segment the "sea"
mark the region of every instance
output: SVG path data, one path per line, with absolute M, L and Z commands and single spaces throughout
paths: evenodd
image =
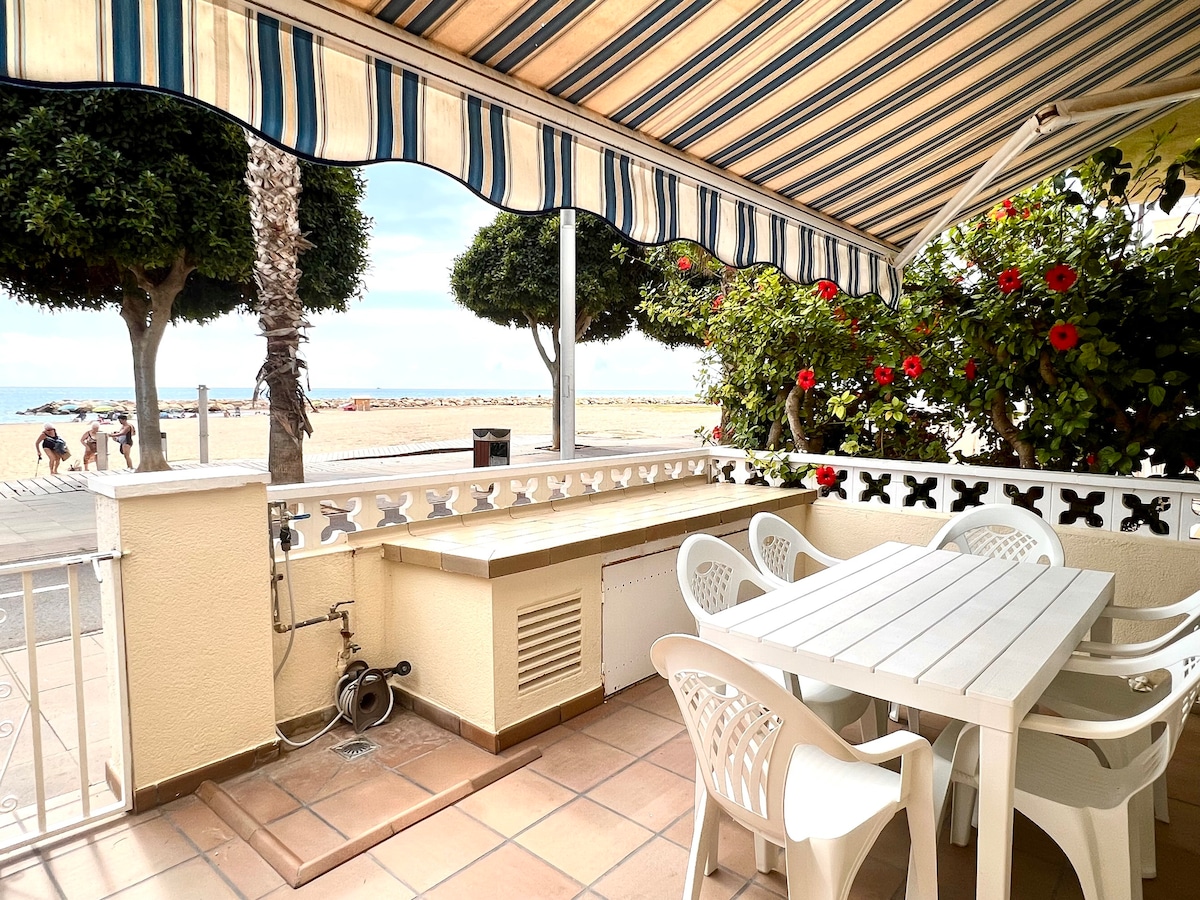
M 134 394 L 133 386 L 117 387 L 92 386 L 18 387 L 0 386 L 0 424 L 21 423 L 39 423 L 50 420 L 62 421 L 67 417 L 44 415 L 21 415 L 24 410 L 38 407 L 49 402 L 65 400 L 93 400 L 109 403 L 132 402 Z M 311 388 L 307 393 L 314 399 L 348 399 L 355 395 L 367 395 L 378 398 L 549 397 L 549 389 L 507 389 L 367 388 Z M 588 390 L 580 392 L 581 396 L 603 397 L 689 398 L 695 396 L 695 389 L 682 388 L 671 390 Z M 253 387 L 210 387 L 208 391 L 210 400 L 249 400 L 253 392 Z M 159 387 L 159 401 L 196 399 L 197 387 L 186 387 Z

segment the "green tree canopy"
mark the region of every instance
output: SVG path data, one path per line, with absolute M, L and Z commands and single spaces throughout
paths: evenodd
M 50 91 L 0 84 L 0 284 L 17 299 L 51 308 L 118 309 L 131 335 L 142 469 L 166 468 L 159 443 L 157 390 L 153 367 L 167 322 L 181 319 L 202 322 L 234 310 L 252 308 L 256 299 L 252 271 L 254 248 L 245 183 L 247 145 L 241 129 L 202 107 L 158 94 L 128 90 Z M 364 189 L 359 175 L 349 170 L 306 165 L 305 177 L 312 180 L 301 206 L 301 218 L 315 246 L 306 256 L 301 294 L 307 308 L 341 310 L 357 295 L 365 265 L 369 222 L 357 207 Z
M 558 446 L 560 382 L 559 369 L 560 330 L 559 311 L 559 215 L 524 216 L 502 211 L 492 223 L 479 230 L 468 249 L 453 261 L 450 284 L 456 301 L 480 317 L 506 327 L 529 328 L 540 356 L 551 374 L 554 400 L 553 445 Z M 684 330 L 655 326 L 639 310 L 642 284 L 657 274 L 643 263 L 644 252 L 597 217 L 581 212 L 576 219 L 576 304 L 575 339 L 580 342 L 617 340 L 641 324 L 648 335 L 669 345 L 692 342 Z M 544 342 L 541 329 L 548 331 L 550 349 Z

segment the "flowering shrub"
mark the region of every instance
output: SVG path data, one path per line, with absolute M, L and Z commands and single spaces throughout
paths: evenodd
M 1158 183 L 1150 165 L 1131 166 L 1114 147 L 1097 154 L 1078 169 L 1037 185 L 934 240 L 906 272 L 905 291 L 913 304 L 931 308 L 937 327 L 925 354 L 928 392 L 942 400 L 960 424 L 972 426 L 987 444 L 982 461 L 1061 469 L 1127 474 L 1145 457 L 1176 474 L 1188 465 L 1187 449 L 1200 443 L 1198 380 L 1200 376 L 1200 235 L 1195 230 L 1152 241 L 1140 236 L 1138 216 L 1146 207 L 1133 207 L 1126 194 L 1159 199 L 1166 209 L 1182 192 L 1181 174 L 1196 171 L 1200 150 L 1170 169 Z
M 647 254 L 659 277 L 643 289 L 643 314 L 664 327 L 683 330 L 705 343 L 701 381 L 707 400 L 722 405 L 725 440 L 747 450 L 833 452 L 943 461 L 962 430 L 970 427 L 983 441 L 982 463 L 1126 473 L 1147 456 L 1173 474 L 1191 466 L 1200 442 L 1200 231 L 1177 234 L 1154 243 L 1141 240 L 1127 193 L 1156 196 L 1165 210 L 1183 193 L 1182 175 L 1200 171 L 1200 149 L 1170 168 L 1156 185 L 1150 166 L 1133 167 L 1112 147 L 1073 170 L 1016 195 L 932 241 L 908 269 L 899 311 L 891 314 L 874 297 L 850 298 L 830 280 L 797 286 L 767 266 L 735 271 L 689 243 L 660 248 Z

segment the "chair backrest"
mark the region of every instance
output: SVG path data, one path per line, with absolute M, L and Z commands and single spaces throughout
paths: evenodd
M 857 760 L 848 744 L 802 703 L 752 665 L 707 642 L 687 635 L 668 635 L 657 640 L 651 650 L 651 658 L 674 692 L 708 793 L 735 821 L 759 832 L 778 845 L 783 846 L 783 790 L 792 749 L 799 744 L 810 745 L 841 761 Z
M 1130 677 L 1147 672 L 1165 670 L 1170 678 L 1170 692 L 1152 707 L 1128 719 L 1095 723 L 1095 738 L 1100 739 L 1123 736 L 1158 724 L 1161 728 L 1150 731 L 1155 736 L 1150 746 L 1146 748 L 1124 768 L 1130 773 L 1129 793 L 1135 793 L 1155 781 L 1165 770 L 1187 723 L 1190 711 L 1200 692 L 1200 632 L 1194 632 L 1155 652 L 1138 658 L 1097 660 L 1098 670 L 1106 674 Z M 1088 662 L 1079 664 L 1084 671 Z M 1114 689 L 1125 690 L 1123 685 Z
M 814 547 L 803 534 L 780 516 L 765 511 L 752 516 L 749 529 L 749 536 L 752 555 L 759 571 L 786 583 L 796 581 L 796 562 L 800 555 L 806 555 L 827 568 L 843 561 L 822 552 Z
M 686 604 L 698 622 L 711 615 L 736 604 L 744 584 L 749 583 L 757 589 L 756 594 L 768 591 L 778 586 L 764 578 L 743 555 L 724 541 L 708 534 L 694 534 L 685 539 L 677 554 L 677 578 Z
M 930 542 L 929 546 L 939 548 L 953 544 L 962 552 L 980 556 L 1004 558 L 1019 562 L 1044 562 L 1050 565 L 1065 565 L 1065 554 L 1058 536 L 1048 524 L 1038 515 L 1018 506 L 996 504 L 973 507 L 958 514 L 948 521 Z

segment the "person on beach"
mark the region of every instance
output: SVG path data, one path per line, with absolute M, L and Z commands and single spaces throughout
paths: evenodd
M 100 422 L 92 422 L 87 431 L 85 431 L 80 440 L 84 448 L 84 453 L 82 461 L 82 465 L 83 471 L 87 471 L 89 463 L 93 461 L 97 461 L 97 471 L 99 471 L 97 457 L 98 451 L 97 444 L 100 431 Z
M 136 429 L 129 421 L 127 414 L 119 414 L 118 420 L 120 428 L 109 436 L 116 440 L 125 459 L 128 468 L 132 469 L 131 452 Z
M 60 449 L 66 445 L 61 444 L 55 426 L 48 424 L 43 427 L 42 431 L 35 440 L 35 445 L 37 449 L 39 463 L 43 456 L 43 450 L 49 461 L 50 475 L 57 475 L 59 466 L 64 457 Z

